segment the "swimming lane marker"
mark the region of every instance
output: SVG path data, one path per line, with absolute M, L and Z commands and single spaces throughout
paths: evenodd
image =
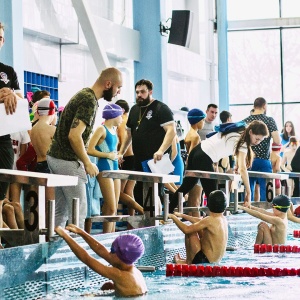
M 267 268 L 259 267 L 261 268 L 253 267 L 237 267 L 229 266 L 231 267 L 223 266 L 212 266 L 177 264 L 166 264 L 166 276 L 169 277 L 173 276 L 192 277 L 248 277 L 269 276 L 273 276 L 277 277 L 282 276 L 300 276 L 300 269 L 290 268 L 292 269 L 284 268 Z
M 273 244 L 275 245 L 267 244 L 255 244 L 254 247 L 254 253 L 263 253 L 270 252 L 279 253 L 277 252 L 284 253 L 300 253 L 300 247 L 295 245 L 294 246 L 288 245 L 281 245 Z
M 300 236 L 300 230 L 295 230 L 293 231 L 293 235 L 295 238 L 299 238 Z

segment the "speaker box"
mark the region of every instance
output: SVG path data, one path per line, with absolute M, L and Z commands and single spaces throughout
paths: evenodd
M 169 43 L 186 47 L 189 47 L 191 36 L 193 18 L 193 14 L 191 11 L 185 10 L 173 10 L 172 13 L 172 19 L 169 37 L 168 43 Z

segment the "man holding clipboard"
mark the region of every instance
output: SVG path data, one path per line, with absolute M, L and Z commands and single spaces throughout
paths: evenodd
M 17 75 L 13 68 L 0 62 L 0 105 L 4 105 L 6 115 L 11 115 L 16 112 L 17 104 L 17 97 L 24 98 L 21 94 L 14 91 L 20 90 L 19 84 L 18 80 Z M 1 133 L 0 138 L 0 169 L 12 169 L 13 166 L 14 156 L 10 135 Z M 1 229 L 3 224 L 2 215 L 2 207 L 6 194 L 9 183 L 4 182 L 0 182 L 0 227 Z M 4 27 L 0 21 L 0 51 L 4 43 Z M 5 126 L 9 130 L 9 125 L 1 119 L 1 126 Z M 1 243 L 0 246 L 1 249 Z
M 126 126 L 127 126 L 127 137 L 120 149 L 119 154 L 124 154 L 131 141 L 134 154 L 134 167 L 135 171 L 144 171 L 142 164 L 145 161 L 153 159 L 155 163 L 161 160 L 165 152 L 169 149 L 176 134 L 175 125 L 173 114 L 169 107 L 165 104 L 159 101 L 154 99 L 152 95 L 153 91 L 153 86 L 152 82 L 146 79 L 142 79 L 137 82 L 135 86 L 136 96 L 136 104 L 131 108 Z M 144 207 L 143 198 L 143 182 L 137 182 L 134 192 L 136 201 L 142 206 Z

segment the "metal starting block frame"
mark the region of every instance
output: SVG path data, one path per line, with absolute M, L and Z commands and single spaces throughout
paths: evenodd
M 26 185 L 24 189 L 24 230 L 0 229 L 0 237 L 2 236 L 10 243 L 16 245 L 22 245 L 45 242 L 45 237 L 44 232 L 46 228 L 45 203 L 45 187 L 72 186 L 76 186 L 78 183 L 78 177 L 65 175 L 49 174 L 34 172 L 14 170 L 0 169 L 0 181 L 11 183 L 18 183 Z
M 234 209 L 233 207 L 234 212 L 236 212 L 238 208 L 238 189 L 240 185 L 242 178 L 241 180 L 241 175 L 237 174 L 224 173 L 216 172 L 212 172 L 197 170 L 186 170 L 185 172 L 185 176 L 190 177 L 202 178 L 209 179 L 220 180 L 224 180 L 225 182 L 225 193 L 227 197 L 227 203 L 226 207 L 228 208 L 230 207 L 229 203 L 230 199 L 229 180 L 234 182 Z M 188 211 L 190 211 L 189 208 L 185 207 L 187 208 L 182 209 L 187 212 Z M 198 210 L 199 212 L 199 207 Z
M 109 178 L 128 180 L 140 181 L 148 183 L 148 187 L 144 191 L 145 196 L 146 194 L 146 199 L 143 199 L 143 208 L 147 207 L 149 201 L 150 213 L 150 217 L 147 218 L 150 220 L 154 220 L 150 226 L 156 225 L 155 226 L 159 225 L 159 220 L 161 220 L 161 202 L 159 197 L 159 193 L 158 184 L 161 183 L 170 183 L 179 181 L 179 176 L 157 173 L 150 173 L 137 171 L 117 170 L 102 171 L 102 177 Z M 165 202 L 164 208 L 166 208 L 166 204 Z M 133 218 L 137 218 L 134 215 Z
M 270 202 L 272 201 L 276 194 L 275 180 L 277 179 L 281 180 L 285 180 L 289 178 L 289 176 L 285 173 L 272 173 L 264 172 L 248 171 L 248 175 L 249 177 L 262 178 L 266 179 L 267 183 L 267 188 L 266 186 L 267 192 L 267 201 Z

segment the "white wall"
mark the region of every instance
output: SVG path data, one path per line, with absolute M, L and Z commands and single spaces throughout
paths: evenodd
M 168 73 L 169 77 L 168 84 L 168 90 L 169 104 L 173 109 L 177 110 L 184 106 L 191 108 L 196 108 L 205 109 L 209 103 L 218 103 L 214 93 L 216 84 L 215 75 L 212 71 L 213 68 L 215 56 L 210 54 L 214 44 L 213 39 L 212 24 L 213 6 L 209 4 L 211 0 L 173 0 L 167 2 L 166 12 L 167 18 L 172 16 L 172 10 L 191 10 L 194 14 L 191 42 L 189 48 L 168 44 Z
M 53 76 L 64 75 L 65 81 L 59 83 L 59 93 L 60 105 L 65 105 L 72 95 L 83 87 L 92 85 L 98 74 L 77 19 L 71 0 L 23 0 L 24 52 L 24 70 L 45 74 Z M 210 51 L 213 46 L 211 39 L 211 21 L 212 9 L 209 4 L 211 0 L 167 0 L 166 5 L 166 18 L 171 17 L 173 9 L 185 9 L 192 10 L 197 15 L 194 19 L 194 27 L 190 49 L 168 44 L 168 98 L 169 105 L 172 109 L 177 110 L 184 106 L 191 108 L 198 107 L 204 110 L 210 102 L 216 103 L 214 95 L 216 74 L 212 73 L 213 58 Z M 106 48 L 111 65 L 122 69 L 124 80 L 122 92 L 119 97 L 133 104 L 135 100 L 133 76 L 134 71 L 133 60 L 139 60 L 139 33 L 131 29 L 132 25 L 132 0 L 103 0 L 99 1 L 89 0 L 99 30 L 99 34 Z M 60 42 L 72 44 L 60 46 Z

